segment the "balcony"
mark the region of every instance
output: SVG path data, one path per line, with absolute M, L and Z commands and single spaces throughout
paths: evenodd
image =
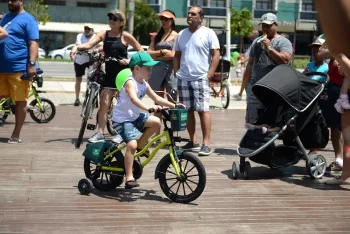
M 317 19 L 317 12 L 315 11 L 301 11 L 300 14 L 300 20 L 303 21 L 316 21 Z
M 267 13 L 273 13 L 277 15 L 277 12 L 275 10 L 269 9 L 255 9 L 254 12 L 254 18 L 256 19 L 260 19 L 262 16 L 263 15 Z
M 204 10 L 205 17 L 209 17 L 207 16 L 213 17 L 222 18 L 226 17 L 226 8 L 224 7 L 206 7 L 202 6 L 203 12 Z M 188 7 L 188 11 L 190 8 L 192 7 Z

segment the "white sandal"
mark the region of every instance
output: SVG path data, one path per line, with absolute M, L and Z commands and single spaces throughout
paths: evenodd
M 22 140 L 19 138 L 11 138 L 8 140 L 8 144 L 15 144 L 22 143 Z

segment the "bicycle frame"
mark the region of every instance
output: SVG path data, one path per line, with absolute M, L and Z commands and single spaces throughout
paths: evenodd
M 165 140 L 161 141 L 150 153 L 150 155 L 146 160 L 141 163 L 141 166 L 144 167 L 153 159 L 158 151 L 162 148 L 166 146 L 169 146 L 169 154 L 176 173 L 176 175 L 180 177 L 181 172 L 178 163 L 177 156 L 172 144 L 172 140 L 170 135 L 169 130 L 164 130 L 163 132 L 156 136 L 151 139 L 148 143 L 143 149 L 143 150 L 135 154 L 134 159 L 138 158 L 149 149 L 152 144 L 158 140 L 159 140 L 165 136 Z M 100 163 L 96 165 L 98 166 L 103 170 L 105 170 L 117 172 L 124 172 L 124 168 L 123 168 L 104 166 Z M 108 159 L 113 157 L 113 155 L 119 151 L 121 151 L 126 148 L 126 145 L 124 145 L 108 153 L 104 159 L 104 161 L 108 160 Z

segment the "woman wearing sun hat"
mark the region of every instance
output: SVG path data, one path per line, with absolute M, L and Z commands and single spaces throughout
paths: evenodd
M 177 33 L 175 30 L 175 14 L 173 11 L 166 9 L 159 16 L 161 27 L 159 31 L 152 39 L 151 43 L 147 52 L 151 55 L 154 60 L 162 62 L 161 65 L 154 67 L 150 76 L 149 83 L 153 90 L 158 91 L 165 91 L 170 93 L 173 88 L 175 89 L 177 88 L 172 86 L 172 79 L 176 79 L 172 76 L 173 68 L 173 60 L 175 52 L 173 49 Z M 154 114 L 160 118 L 162 118 L 160 114 Z M 164 95 L 158 94 L 160 95 L 164 97 Z

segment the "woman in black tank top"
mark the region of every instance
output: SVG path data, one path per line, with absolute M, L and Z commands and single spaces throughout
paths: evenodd
M 105 62 L 106 78 L 102 86 L 102 90 L 100 94 L 100 106 L 98 114 L 99 123 L 98 130 L 88 141 L 91 142 L 95 142 L 104 140 L 104 129 L 107 122 L 107 115 L 111 100 L 116 91 L 115 83 L 115 79 L 118 73 L 123 69 L 129 67 L 129 60 L 127 54 L 128 45 L 130 45 L 138 51 L 143 51 L 141 46 L 131 34 L 123 31 L 125 26 L 126 19 L 124 13 L 118 10 L 115 10 L 107 14 L 109 22 L 110 30 L 105 30 L 98 33 L 90 42 L 74 47 L 73 48 L 71 53 L 74 54 L 78 51 L 83 51 L 91 49 L 99 43 L 103 41 L 103 51 L 105 55 L 105 58 L 110 57 L 116 58 L 120 60 L 120 63 L 113 61 Z

